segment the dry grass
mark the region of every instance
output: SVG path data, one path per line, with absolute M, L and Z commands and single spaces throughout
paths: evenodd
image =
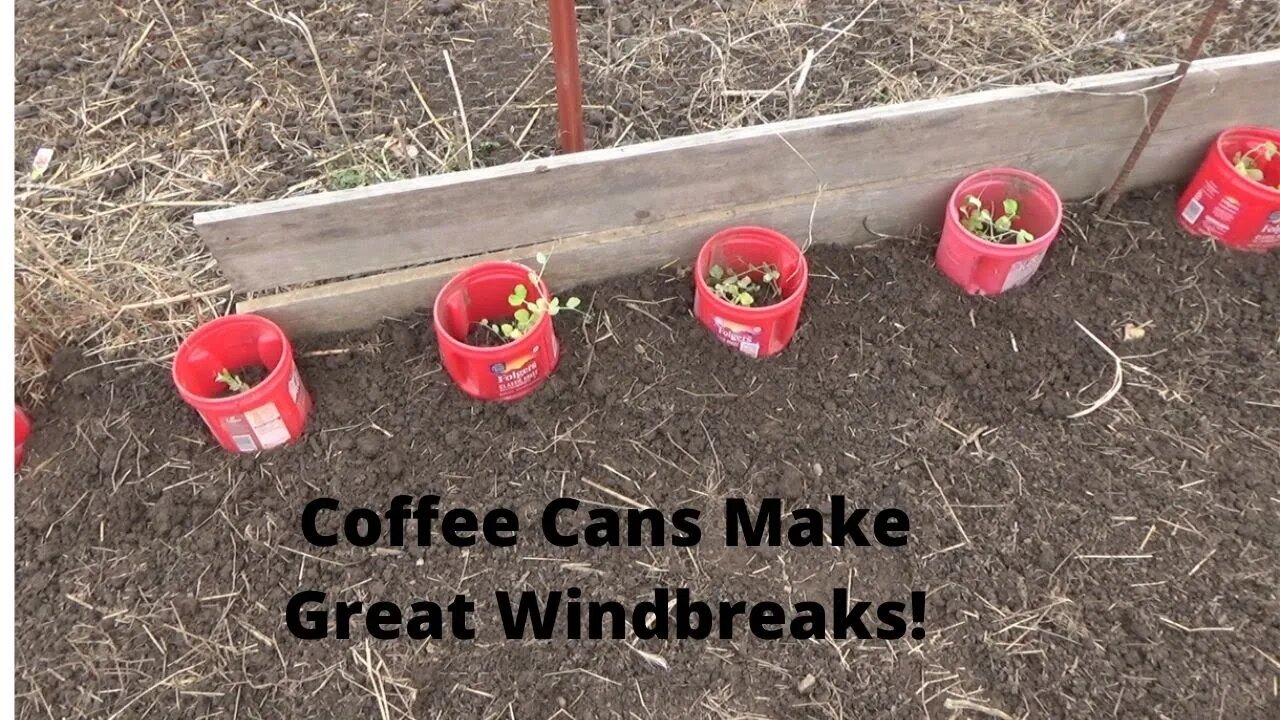
M 179 2 L 96 3 L 74 10 L 23 4 L 18 11 L 16 290 L 19 394 L 35 402 L 46 392 L 50 357 L 57 348 L 75 344 L 99 362 L 158 362 L 171 355 L 179 338 L 202 320 L 231 310 L 232 292 L 192 230 L 190 213 L 206 208 L 550 154 L 555 137 L 543 2 L 535 0 L 479 0 L 449 19 L 430 15 L 411 2 L 349 3 L 294 2 L 201 6 Z M 1185 42 L 1204 3 L 1197 0 L 1044 2 L 920 0 L 761 1 L 726 9 L 720 3 L 690 2 L 668 10 L 632 10 L 624 17 L 611 1 L 581 7 L 584 73 L 594 143 L 603 146 L 973 90 L 994 85 L 1043 81 L 1170 62 Z M 1205 48 L 1208 55 L 1280 46 L 1280 8 L 1256 1 L 1239 40 L 1230 36 L 1232 15 Z M 53 167 L 37 181 L 27 175 L 28 163 L 40 146 L 56 149 Z M 157 123 L 140 113 L 150 107 L 169 108 Z

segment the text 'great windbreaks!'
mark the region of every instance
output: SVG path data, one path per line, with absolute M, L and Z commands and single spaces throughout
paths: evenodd
M 493 620 L 478 617 L 476 601 L 465 594 L 399 601 L 342 599 L 320 589 L 303 589 L 292 596 L 284 612 L 290 633 L 303 640 L 350 639 L 363 635 L 376 640 L 475 639 L 488 636 L 490 623 L 507 639 L 574 640 L 675 639 L 679 640 L 732 639 L 748 634 L 760 639 L 924 639 L 925 591 L 913 590 L 898 598 L 872 600 L 856 597 L 848 586 L 833 587 L 826 602 L 700 598 L 687 587 L 655 587 L 639 601 L 589 597 L 577 586 L 545 591 L 509 587 L 492 593 Z M 383 512 L 368 508 L 343 509 L 338 500 L 322 496 L 307 503 L 300 516 L 304 539 L 317 548 L 332 548 L 344 543 L 357 547 L 405 547 L 411 529 L 417 546 L 431 546 L 434 540 L 452 548 L 469 548 L 481 543 L 501 548 L 517 546 L 524 531 L 516 511 L 498 506 L 479 515 L 468 508 L 442 509 L 439 495 L 398 495 Z M 727 547 L 862 548 L 870 547 L 905 548 L 911 521 L 902 509 L 851 508 L 843 495 L 832 495 L 829 514 L 808 506 L 785 511 L 781 498 L 765 498 L 754 504 L 743 498 L 725 499 L 722 543 Z M 561 497 L 546 504 L 535 532 L 554 547 L 694 547 L 704 541 L 699 509 L 681 508 L 668 513 L 655 508 L 618 510 L 600 507 L 585 509 L 579 500 Z M 339 518 L 341 530 L 321 531 Z

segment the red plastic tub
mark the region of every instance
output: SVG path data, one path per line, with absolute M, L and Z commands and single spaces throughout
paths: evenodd
M 433 322 L 440 349 L 442 364 L 457 386 L 468 395 L 482 400 L 497 401 L 513 401 L 530 394 L 553 372 L 558 363 L 559 351 L 551 316 L 544 314 L 529 332 L 518 340 L 494 347 L 480 347 L 467 344 L 466 339 L 472 328 L 483 319 L 495 322 L 510 318 L 514 309 L 507 300 L 516 286 L 523 283 L 529 290 L 528 301 L 551 296 L 544 281 L 534 285 L 530 280 L 531 269 L 514 262 L 482 262 L 449 279 L 434 301 Z
M 1050 246 L 1058 235 L 1062 218 L 1062 203 L 1056 191 L 1044 180 L 1026 171 L 1008 168 L 996 168 L 979 172 L 964 179 L 951 194 L 946 208 L 941 237 L 935 256 L 936 264 L 941 271 L 969 294 L 997 295 L 1026 283 L 1038 269 Z M 961 209 L 969 195 L 977 196 L 985 206 L 999 209 L 1004 199 L 1011 198 L 1019 202 L 1019 219 L 1015 225 L 1035 234 L 1035 241 L 1022 245 L 1002 245 L 989 242 L 970 233 L 961 223 Z
M 1178 218 L 1183 227 L 1192 234 L 1214 238 L 1233 248 L 1260 252 L 1280 247 L 1280 173 L 1280 155 L 1269 162 L 1260 161 L 1264 176 L 1262 183 L 1248 179 L 1235 170 L 1233 160 L 1236 153 L 1249 151 L 1268 141 L 1280 145 L 1280 130 L 1260 127 L 1237 127 L 1226 130 L 1218 136 L 1208 152 L 1197 173 L 1182 195 L 1178 205 Z
M 32 424 L 29 418 L 21 407 L 15 406 L 15 470 L 22 465 L 24 454 L 24 445 L 30 434 Z
M 697 257 L 694 274 L 695 289 L 694 312 L 701 323 L 722 342 L 752 357 L 768 357 L 779 353 L 788 345 L 796 329 L 809 278 L 806 258 L 794 242 L 782 233 L 762 227 L 741 226 L 725 229 L 706 241 Z M 721 299 L 706 282 L 711 266 L 718 265 L 735 273 L 767 263 L 774 265 L 780 272 L 779 283 L 783 298 L 780 302 L 760 307 L 741 306 Z
M 303 433 L 312 404 L 295 363 L 291 344 L 282 330 L 267 318 L 249 314 L 220 317 L 200 327 L 183 341 L 173 361 L 173 380 L 182 398 L 200 414 L 220 445 L 231 452 L 248 453 L 274 448 L 297 441 Z M 216 378 L 224 370 L 238 373 L 252 366 L 260 366 L 267 371 L 266 378 L 243 393 L 219 397 L 228 387 Z

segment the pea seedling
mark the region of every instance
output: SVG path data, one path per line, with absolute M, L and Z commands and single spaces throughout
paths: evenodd
M 1275 142 L 1266 141 L 1246 151 L 1234 153 L 1233 162 L 1234 167 L 1237 172 L 1248 179 L 1260 184 L 1264 184 L 1264 173 L 1261 166 L 1261 162 L 1270 162 L 1280 154 L 1280 150 Z M 1280 189 L 1280 185 L 1276 185 L 1276 189 Z
M 960 210 L 964 227 L 978 237 L 992 243 L 1010 245 L 1019 245 L 1031 243 L 1035 238 L 1034 234 L 1024 229 L 1014 227 L 1015 221 L 1019 219 L 1019 202 L 1011 198 L 1005 198 L 1002 203 L 1003 214 L 995 216 L 994 207 L 987 209 L 978 197 L 970 195 L 965 198 L 964 204 Z
M 529 300 L 529 286 L 522 283 L 516 285 L 508 298 L 508 303 L 514 310 L 511 322 L 492 322 L 487 319 L 481 319 L 480 324 L 492 331 L 505 342 L 511 342 L 524 336 L 536 325 L 543 315 L 556 316 L 563 310 L 577 310 L 581 301 L 576 297 L 570 297 L 562 305 L 559 298 L 539 298 L 535 301 Z M 531 271 L 528 276 L 530 283 L 535 287 L 540 283 L 549 258 L 544 253 L 538 253 L 535 258 L 539 266 L 537 272 Z
M 215 377 L 216 381 L 225 384 L 231 393 L 236 394 L 246 392 L 251 389 L 251 385 L 239 376 L 224 368 Z
M 746 307 L 772 304 L 781 298 L 782 292 L 779 284 L 780 272 L 776 266 L 766 263 L 759 266 L 754 266 L 740 272 L 734 273 L 719 265 L 714 265 L 708 270 L 709 279 L 708 284 L 717 296 L 729 303 Z M 755 280 L 750 276 L 754 273 L 760 275 L 760 280 Z

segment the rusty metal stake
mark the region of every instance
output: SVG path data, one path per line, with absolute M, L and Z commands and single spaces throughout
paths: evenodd
M 1219 17 L 1228 5 L 1228 0 L 1213 0 L 1202 19 L 1199 27 L 1183 54 L 1171 80 L 1164 88 L 1142 131 L 1095 215 L 1096 219 L 1106 217 L 1120 196 L 1128 179 L 1164 114 L 1177 92 L 1191 65 L 1199 56 L 1203 45 L 1211 32 Z
M 549 0 L 550 25 L 557 96 L 560 148 L 563 153 L 579 152 L 585 148 L 585 135 L 583 113 L 583 96 L 580 72 L 575 0 Z

